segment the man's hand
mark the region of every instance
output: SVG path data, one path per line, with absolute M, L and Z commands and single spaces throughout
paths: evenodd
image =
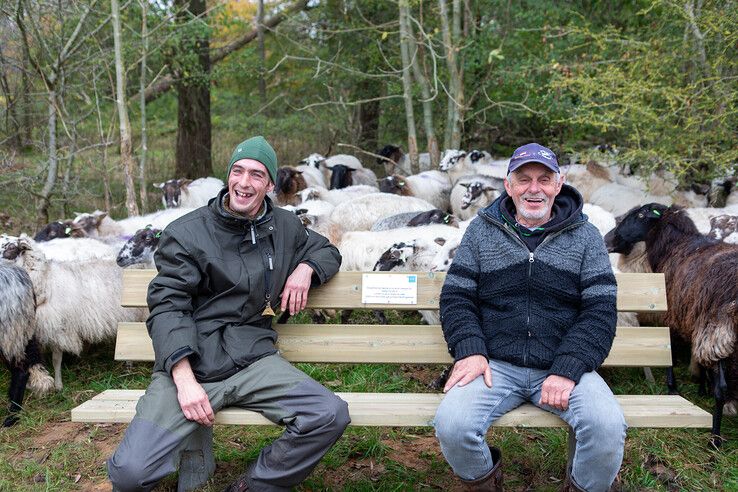
M 281 310 L 284 312 L 289 306 L 289 311 L 292 316 L 302 310 L 306 305 L 308 297 L 308 291 L 310 287 L 313 270 L 307 263 L 300 263 L 290 275 L 287 279 L 282 293 Z
M 487 359 L 481 355 L 472 355 L 456 362 L 450 375 L 444 387 L 444 393 L 449 391 L 454 385 L 464 386 L 483 374 L 485 383 L 488 387 L 492 388 L 492 374 Z
M 196 380 L 188 359 L 186 357 L 175 363 L 172 369 L 172 377 L 177 388 L 177 396 L 179 404 L 186 418 L 205 426 L 210 427 L 214 423 L 215 417 L 207 395 L 203 388 Z
M 541 388 L 541 398 L 539 403 L 542 405 L 547 405 L 563 411 L 567 409 L 570 395 L 575 386 L 575 382 L 565 377 L 551 374 L 544 381 Z

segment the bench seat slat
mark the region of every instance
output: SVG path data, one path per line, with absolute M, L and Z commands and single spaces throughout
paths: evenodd
M 349 403 L 352 425 L 373 426 L 429 426 L 443 395 L 430 393 L 336 393 Z M 618 395 L 618 399 L 630 427 L 648 427 L 671 428 L 676 427 L 707 428 L 711 427 L 711 415 L 678 395 Z M 145 390 L 107 390 L 72 410 L 72 422 L 104 422 L 127 423 L 134 417 L 136 401 Z M 526 427 L 566 427 L 565 423 L 555 415 L 537 408 L 529 403 L 507 414 L 496 422 L 494 426 L 503 427 L 519 426 Z M 216 422 L 221 424 L 254 425 L 271 425 L 269 421 L 257 413 L 237 408 L 227 408 L 217 413 Z
M 295 362 L 410 363 L 452 363 L 440 325 L 337 325 L 287 324 L 274 326 L 279 334 L 278 348 L 286 359 Z M 611 367 L 635 367 L 642 366 L 665 367 L 671 365 L 671 351 L 668 327 L 618 327 L 612 350 L 604 365 Z M 144 323 L 119 323 L 115 359 L 120 360 L 154 361 L 154 351 Z
M 407 272 L 418 276 L 418 305 L 372 304 L 361 304 L 361 295 L 362 275 L 388 275 L 397 272 L 339 272 L 331 281 L 310 291 L 307 308 L 341 309 L 346 308 L 407 309 L 438 309 L 439 296 L 445 277 L 445 273 L 423 272 Z M 617 310 L 627 312 L 664 312 L 667 308 L 664 275 L 656 273 L 641 274 L 637 273 L 617 273 L 616 278 L 618 285 Z M 128 307 L 147 307 L 146 298 L 148 284 L 156 274 L 156 269 L 124 269 L 123 276 L 122 305 Z

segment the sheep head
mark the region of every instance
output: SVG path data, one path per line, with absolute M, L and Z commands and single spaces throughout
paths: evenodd
M 632 209 L 622 217 L 618 217 L 619 221 L 618 225 L 604 236 L 605 243 L 610 253 L 616 253 L 629 254 L 636 243 L 645 240 L 650 230 L 662 217 L 668 207 L 657 203 L 652 203 Z
M 148 226 L 137 231 L 132 238 L 127 241 L 120 250 L 115 262 L 121 267 L 125 267 L 136 264 L 143 263 L 147 263 L 151 261 L 155 252 L 158 248 L 159 241 L 161 236 L 161 230 Z

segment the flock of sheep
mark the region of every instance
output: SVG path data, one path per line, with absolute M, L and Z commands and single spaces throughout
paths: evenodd
M 160 232 L 171 221 L 204 204 L 224 186 L 216 177 L 193 180 L 175 179 L 154 185 L 162 190 L 164 210 L 116 221 L 99 211 L 78 214 L 76 218 L 52 223 L 33 237 L 0 236 L 0 353 L 11 367 L 10 413 L 5 425 L 13 424 L 26 386 L 39 392 L 62 388 L 61 363 L 63 352 L 80 353 L 84 345 L 114 337 L 118 321 L 144 321 L 147 311 L 120 307 L 121 267 L 152 267 Z M 625 172 L 604 152 L 599 160 L 562 168 L 568 183 L 576 187 L 585 199 L 584 212 L 606 239 L 616 271 L 665 271 L 669 305 L 668 324 L 693 347 L 693 362 L 713 374 L 713 387 L 720 410 L 735 414 L 738 407 L 738 307 L 738 192 L 733 178 L 715 182 L 710 190 L 677 191 L 674 179 L 664 172 L 645 180 Z M 508 160 L 494 160 L 487 151 L 445 151 L 438 169 L 408 176 L 407 159 L 397 147 L 387 146 L 379 152 L 386 176 L 380 179 L 354 156 L 312 154 L 293 167 L 281 167 L 272 197 L 275 204 L 295 212 L 306 226 L 328 237 L 340 250 L 343 257 L 342 270 L 447 271 L 469 221 L 503 192 Z M 39 346 L 52 351 L 54 381 L 42 366 Z M 638 318 L 621 314 L 619 325 L 637 325 Z M 427 323 L 439 323 L 436 311 L 421 313 Z M 679 226 L 664 226 L 671 216 L 682 219 Z M 673 244 L 687 244 L 678 252 L 663 249 Z M 652 202 L 650 215 L 637 207 Z M 682 271 L 683 261 L 697 267 Z M 720 203 L 721 207 L 708 207 L 709 201 Z

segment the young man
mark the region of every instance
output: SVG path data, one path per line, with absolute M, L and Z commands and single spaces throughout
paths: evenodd
M 147 324 L 155 352 L 155 364 L 151 382 L 120 445 L 107 464 L 115 491 L 150 490 L 163 478 L 176 470 L 179 454 L 194 431 L 213 425 L 215 413 L 223 407 L 235 406 L 253 410 L 286 427 L 281 437 L 263 449 L 256 461 L 228 490 L 287 490 L 303 481 L 343 432 L 349 421 L 347 403 L 281 358 L 275 347 L 277 336 L 271 325 L 275 307 L 295 313 L 306 307 L 309 286 L 325 282 L 339 270 L 341 256 L 326 238 L 304 228 L 296 215 L 273 206 L 266 194 L 273 189 L 277 171 L 276 153 L 263 137 L 253 137 L 236 146 L 229 163 L 227 187 L 206 205 L 173 222 L 163 231 L 155 258 L 158 274 L 148 287 L 149 317 Z
M 527 401 L 560 416 L 575 430 L 576 446 L 571 473 L 566 482 L 567 490 L 606 491 L 614 480 L 621 465 L 626 427 L 621 409 L 606 383 L 595 371 L 608 355 L 615 333 L 616 311 L 616 283 L 601 235 L 583 216 L 581 194 L 563 182 L 555 154 L 550 149 L 534 143 L 517 148 L 510 161 L 505 186 L 507 192 L 479 213 L 466 232 L 446 278 L 440 300 L 443 331 L 455 364 L 444 389 L 447 393 L 437 411 L 434 423 L 443 454 L 454 471 L 473 490 L 502 490 L 501 452 L 485 444 L 487 429 L 496 419 Z

